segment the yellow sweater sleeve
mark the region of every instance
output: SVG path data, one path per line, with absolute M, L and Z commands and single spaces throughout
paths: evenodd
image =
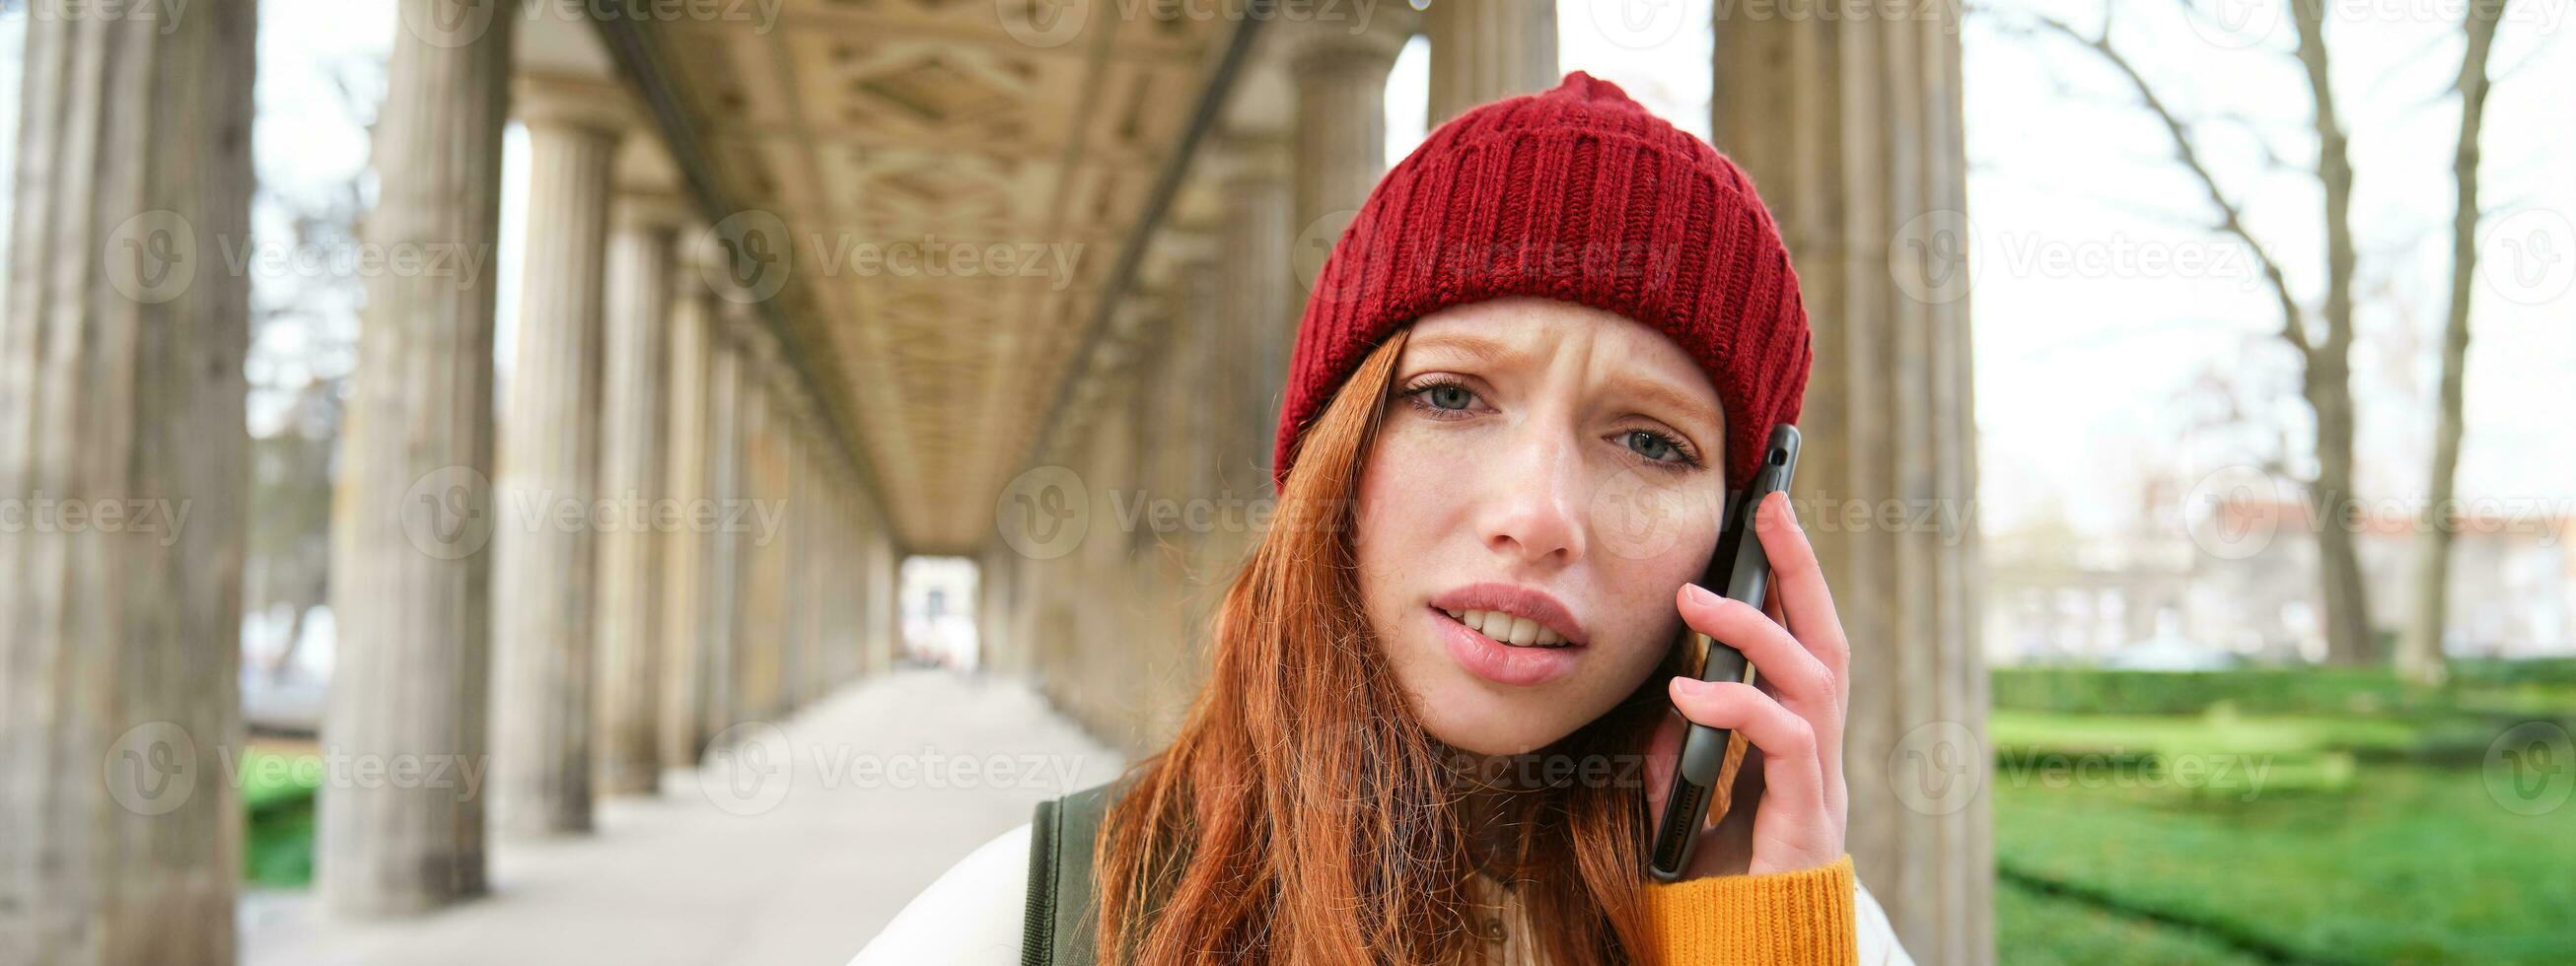
M 1670 884 L 1650 883 L 1646 888 L 1646 907 L 1661 962 L 1670 966 L 1724 966 L 1755 963 L 1846 964 L 1857 962 L 1853 859 L 1847 853 L 1833 863 L 1816 869 L 1756 875 L 1717 876 Z

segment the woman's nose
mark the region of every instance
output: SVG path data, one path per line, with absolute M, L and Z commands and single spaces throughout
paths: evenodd
M 1483 478 L 1487 484 L 1484 540 L 1493 551 L 1526 562 L 1562 565 L 1580 558 L 1584 551 L 1582 472 L 1578 450 L 1563 432 L 1543 431 L 1516 433 L 1496 459 L 1487 462 Z

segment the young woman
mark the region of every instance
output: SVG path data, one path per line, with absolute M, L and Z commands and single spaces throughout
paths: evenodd
M 1087 895 L 1037 894 L 1076 925 L 1034 956 L 1148 966 L 1214 962 L 1259 964 L 1910 962 L 1851 866 L 1841 752 L 1850 652 L 1815 558 L 1784 497 L 1764 501 L 1755 531 L 1776 572 L 1771 602 L 1759 610 L 1699 588 L 1730 493 L 1742 491 L 1773 424 L 1796 420 L 1811 358 L 1805 316 L 1779 233 L 1742 172 L 1707 144 L 1648 114 L 1614 86 L 1577 72 L 1551 92 L 1485 105 L 1444 125 L 1381 182 L 1329 257 L 1302 319 L 1276 446 L 1280 509 L 1213 618 L 1211 676 L 1171 746 L 1085 799 L 1101 802 L 1096 843 L 1062 859 L 1088 862 Z M 924 892 L 857 959 L 863 964 L 1017 964 L 1045 918 L 1031 883 L 1032 831 L 1025 825 L 977 850 Z M 1733 789 L 1753 806 L 1706 830 L 1684 882 L 1650 881 L 1644 856 L 1685 720 L 1739 732 L 1753 748 Z M 1759 670 L 1760 686 L 1700 683 L 1688 674 L 1687 627 L 1741 650 Z

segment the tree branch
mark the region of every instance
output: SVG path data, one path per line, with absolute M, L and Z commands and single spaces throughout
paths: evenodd
M 2240 207 L 2226 197 L 2215 176 L 2201 158 L 2187 125 L 2166 105 L 2153 86 L 2110 41 L 2108 30 L 2097 36 L 2087 36 L 2062 19 L 2039 14 L 2036 19 L 2043 26 L 2096 53 L 2125 78 L 2168 133 L 2177 158 L 2202 186 L 2208 202 L 2220 212 L 2219 229 L 2241 240 L 2252 251 L 2284 314 L 2282 337 L 2306 357 L 2316 351 L 2309 341 L 2304 313 L 2290 289 L 2282 270 L 2267 248 L 2246 228 Z

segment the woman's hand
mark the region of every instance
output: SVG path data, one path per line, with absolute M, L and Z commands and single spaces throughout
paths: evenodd
M 1748 844 L 1742 822 L 1722 822 L 1703 830 L 1685 879 L 1741 872 L 1756 874 L 1817 868 L 1832 863 L 1846 851 L 1847 788 L 1842 767 L 1842 739 L 1847 712 L 1849 646 L 1811 545 L 1782 494 L 1774 493 L 1757 508 L 1755 530 L 1772 568 L 1771 589 L 1764 610 L 1733 601 L 1693 584 L 1680 588 L 1677 608 L 1689 627 L 1742 652 L 1757 671 L 1755 685 L 1675 678 L 1669 688 L 1678 715 L 1668 715 L 1649 750 L 1648 771 L 1650 813 L 1660 821 L 1685 726 L 1684 720 L 1741 733 L 1751 743 L 1742 770 L 1759 772 L 1758 782 L 1737 782 L 1736 789 L 1759 788 Z

